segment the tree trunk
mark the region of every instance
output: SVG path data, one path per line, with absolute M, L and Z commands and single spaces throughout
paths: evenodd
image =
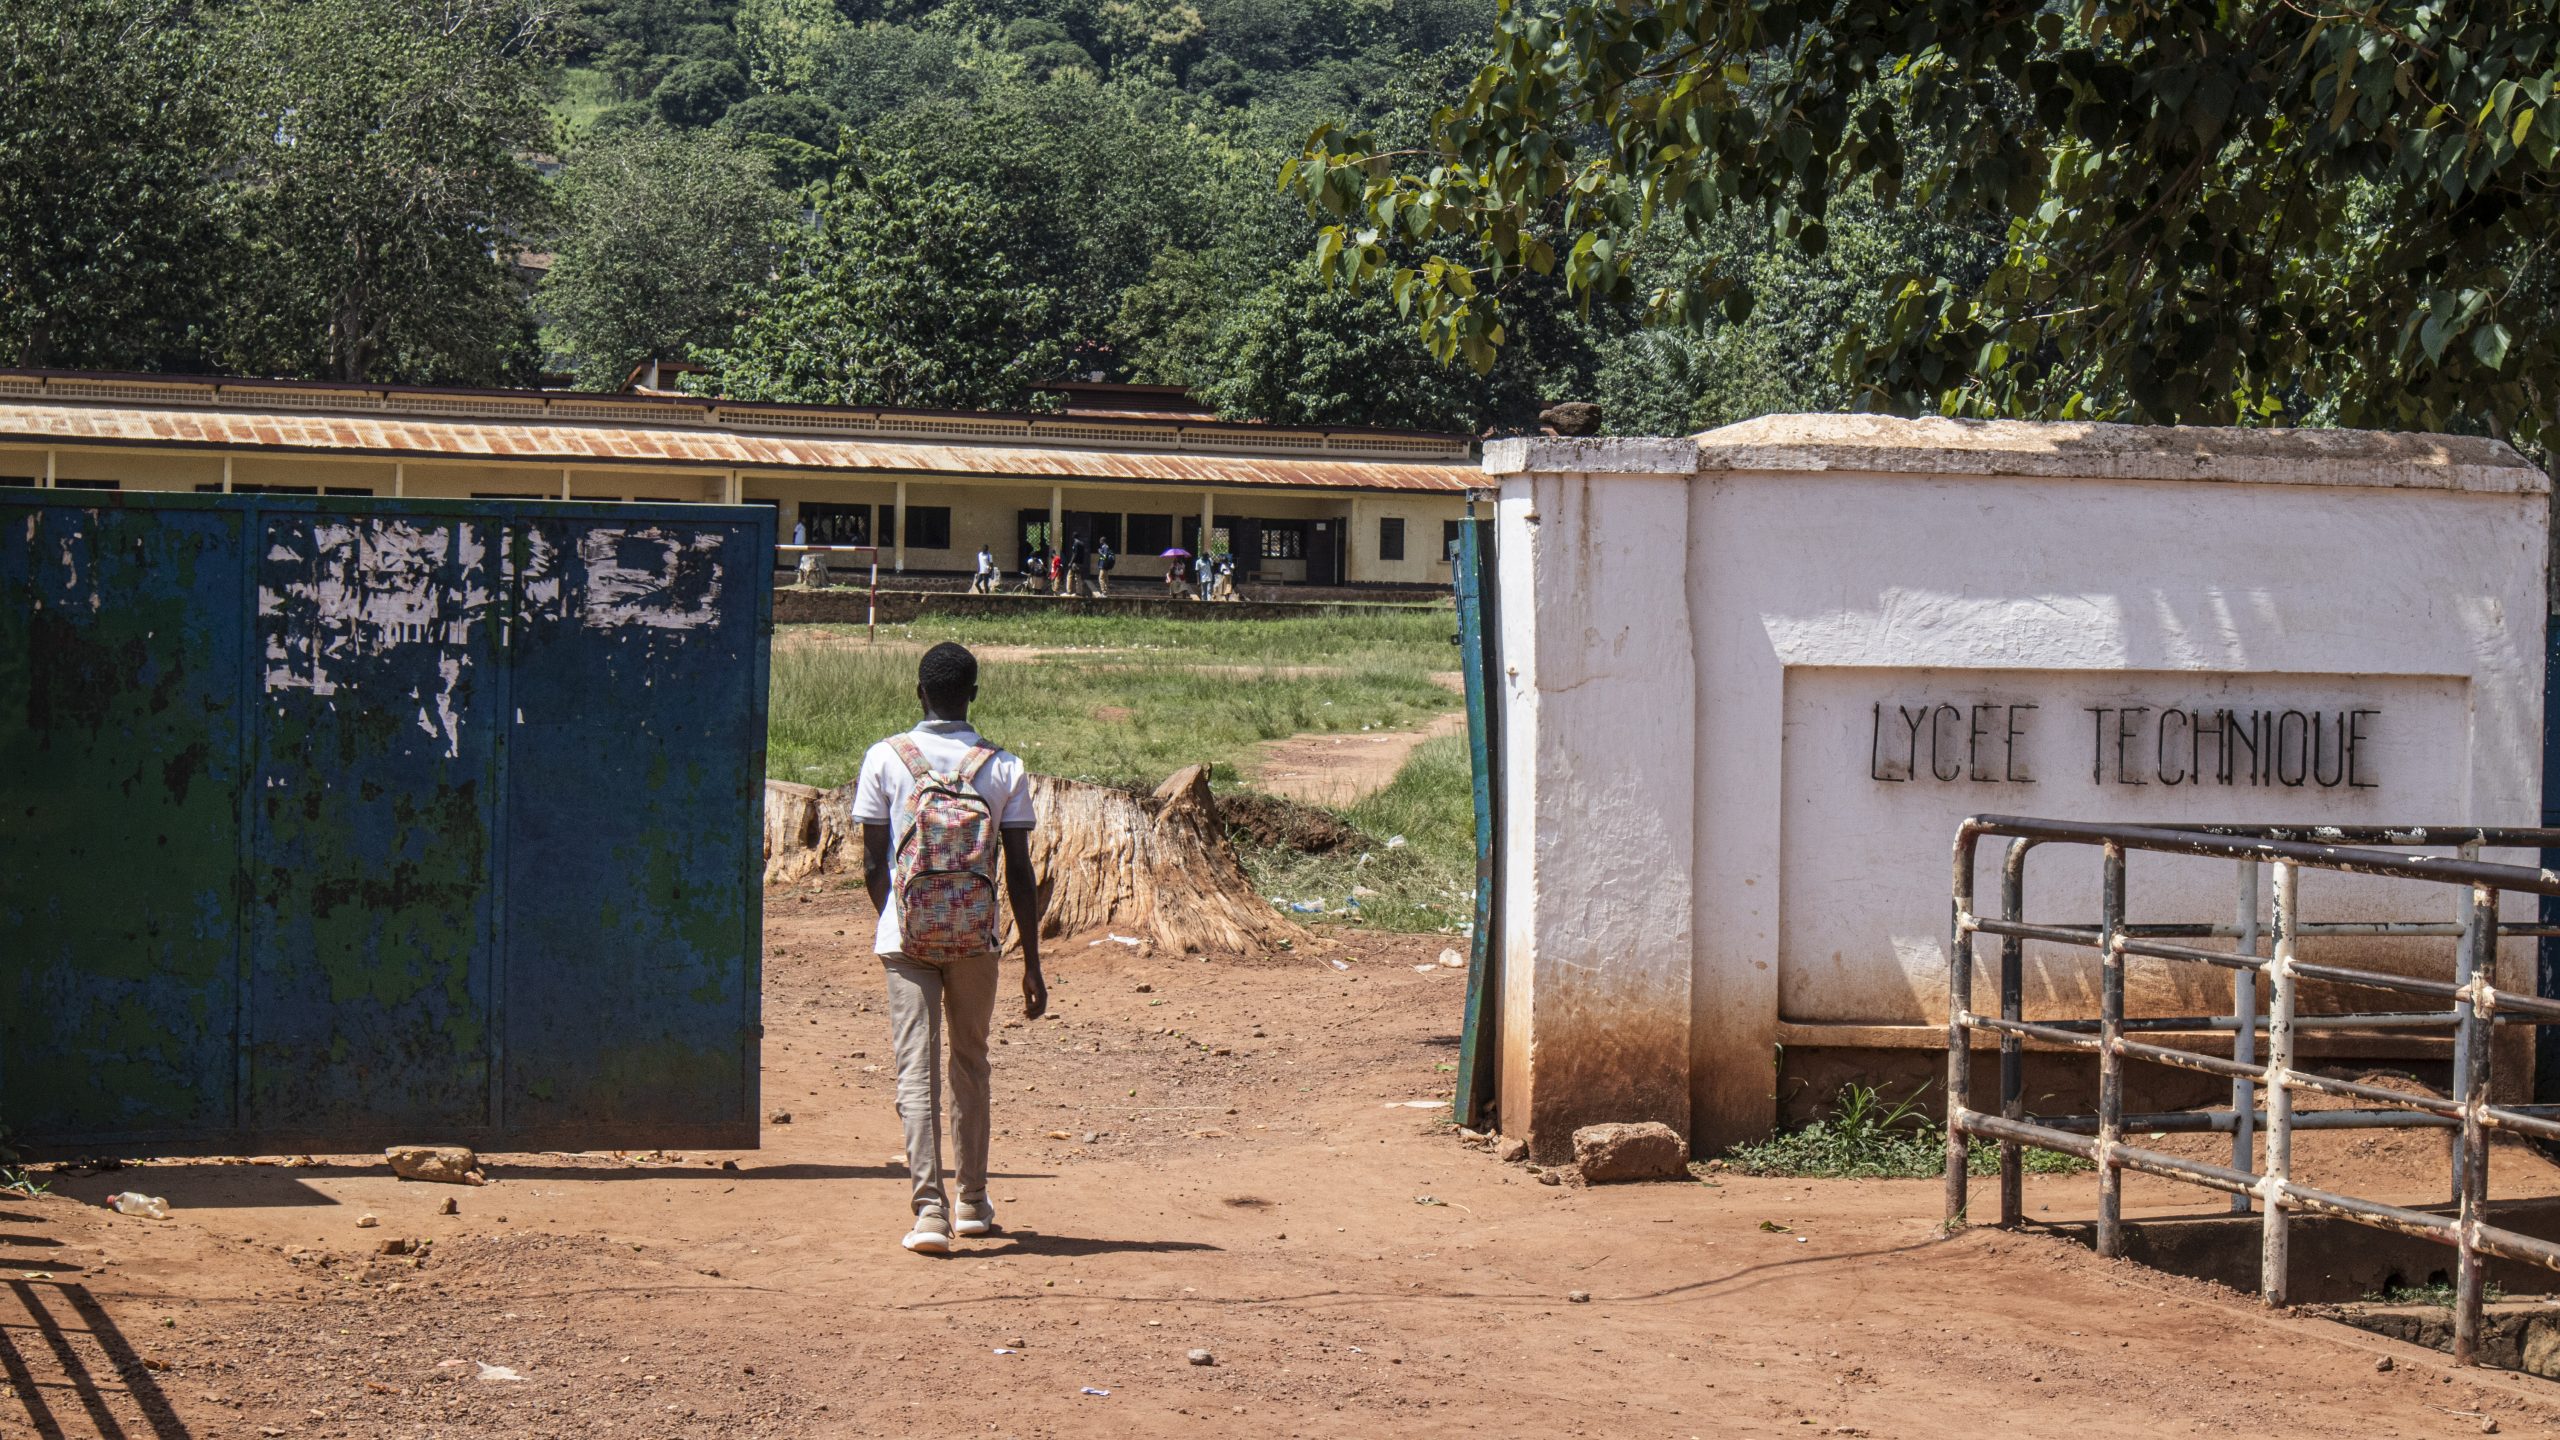
M 1105 932 L 1138 938 L 1173 953 L 1243 953 L 1306 939 L 1306 932 L 1255 892 L 1228 842 L 1202 766 L 1173 775 L 1149 800 L 1102 786 L 1038 775 L 1031 777 L 1037 822 L 1032 838 L 1033 863 L 1043 889 L 1043 937 Z M 850 818 L 850 788 L 828 791 L 781 781 L 766 781 L 765 821 L 766 884 L 785 884 L 828 873 L 861 873 L 861 830 Z M 1001 925 L 1009 948 L 1013 928 L 1008 904 Z
M 765 885 L 791 884 L 817 874 L 843 872 L 860 875 L 862 844 L 860 827 L 850 819 L 851 786 L 831 791 L 789 782 L 768 780 L 765 784 L 764 833 Z

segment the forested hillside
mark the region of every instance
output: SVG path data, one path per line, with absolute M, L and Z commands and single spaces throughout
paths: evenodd
M 641 352 L 686 353 L 712 367 L 706 382 L 735 395 L 966 406 L 1015 404 L 1027 383 L 1071 372 L 1193 387 L 1225 412 L 1271 418 L 1474 428 L 1525 419 L 1544 401 L 1589 393 L 1606 327 L 1547 312 L 1523 327 L 1521 349 L 1488 377 L 1433 361 L 1382 292 L 1328 293 L 1308 266 L 1317 227 L 1274 179 L 1314 126 L 1331 120 L 1419 135 L 1426 116 L 1469 72 L 1492 17 L 1488 0 L 981 0 L 906 5 L 803 0 L 589 0 L 564 26 L 555 106 L 572 141 L 559 258 L 543 295 L 554 344 L 588 383 L 608 383 Z M 659 249 L 734 258 L 741 301 L 726 307 L 631 303 L 649 287 L 634 258 Z M 757 168 L 811 212 L 809 225 L 770 227 L 746 174 Z M 716 242 L 673 214 L 684 195 L 712 195 L 742 222 Z M 635 235 L 660 226 L 687 232 L 670 247 Z M 706 296 L 719 279 L 706 264 L 689 291 Z M 644 265 L 662 274 L 687 262 L 667 254 Z
M 691 382 L 742 396 L 969 407 L 1022 405 L 1028 383 L 1076 371 L 1191 387 L 1233 416 L 1464 429 L 1519 426 L 1554 399 L 1600 398 L 1615 430 L 1687 430 L 1775 407 L 1839 404 L 1824 358 L 1879 253 L 1941 242 L 1905 219 L 1842 214 L 1821 257 L 1750 231 L 1717 237 L 1768 300 L 1753 324 L 1641 332 L 1623 303 L 1577 310 L 1555 282 L 1525 276 L 1505 294 L 1506 345 L 1489 374 L 1432 359 L 1384 286 L 1326 287 L 1311 262 L 1320 222 L 1276 183 L 1282 166 L 1324 122 L 1411 146 L 1474 72 L 1493 19 L 1486 0 L 637 0 L 54 0 L 1 8 L 0 233 L 0 363 L 526 384 L 558 371 L 606 388 L 649 355 L 706 365 Z M 1704 240 L 1666 244 L 1666 265 Z

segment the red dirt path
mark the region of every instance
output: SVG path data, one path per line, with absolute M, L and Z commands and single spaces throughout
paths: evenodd
M 1454 1141 L 1436 1112 L 1389 1105 L 1449 1093 L 1462 982 L 1457 972 L 1416 973 L 1442 939 L 1359 939 L 1329 955 L 1202 962 L 1071 942 L 1053 953 L 1059 1018 L 1000 1032 L 995 1192 L 1008 1233 L 936 1262 L 897 1250 L 903 1210 L 878 969 L 854 944 L 867 928 L 858 897 L 839 888 L 770 894 L 766 1107 L 791 1111 L 758 1152 L 640 1159 L 500 1155 L 486 1190 L 400 1183 L 361 1157 L 307 1167 L 191 1163 L 59 1179 L 55 1197 L 0 1200 L 0 1436 L 995 1436 L 1529 1434 L 1636 1436 L 2440 1436 L 2540 1432 L 2560 1420 L 2560 1391 L 2518 1377 L 2456 1372 L 2439 1356 L 2025 1235 L 1938 1233 L 1935 1183 L 1742 1180 L 1586 1190 L 1552 1186 Z M 94 1202 L 123 1187 L 168 1195 L 179 1215 L 165 1224 L 117 1217 Z M 2094 1187 L 2086 1176 L 2034 1181 L 2030 1206 L 2084 1215 Z M 423 1266 L 369 1258 L 384 1236 L 434 1240 Z

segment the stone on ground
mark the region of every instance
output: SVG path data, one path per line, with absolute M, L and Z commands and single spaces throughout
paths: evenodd
M 384 1152 L 394 1174 L 403 1179 L 475 1186 L 484 1183 L 474 1151 L 462 1146 L 394 1146 Z
M 1598 1124 L 1577 1129 L 1573 1136 L 1576 1163 L 1586 1184 L 1601 1184 L 1685 1177 L 1688 1156 L 1685 1140 L 1668 1126 L 1657 1122 Z

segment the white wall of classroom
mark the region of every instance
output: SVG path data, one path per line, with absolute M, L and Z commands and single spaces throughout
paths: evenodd
M 968 571 L 983 543 L 1009 572 L 1016 562 L 1023 511 L 1169 516 L 1174 545 L 1189 545 L 1204 512 L 1216 533 L 1229 531 L 1236 521 L 1325 522 L 1346 527 L 1342 584 L 1436 584 L 1450 580 L 1444 540 L 1465 507 L 1458 494 L 1064 483 L 1030 479 L 879 475 L 847 476 L 756 471 L 732 472 L 632 466 L 563 466 L 65 446 L 0 448 L 0 483 L 134 490 L 214 491 L 260 487 L 417 498 L 490 497 L 694 503 L 772 503 L 779 509 L 777 536 L 787 544 L 806 506 L 871 506 L 883 573 Z M 937 509 L 948 514 L 948 545 L 896 545 L 888 518 L 902 502 L 911 513 Z M 1119 570 L 1127 578 L 1156 579 L 1165 566 L 1155 555 L 1130 554 Z M 1305 561 L 1251 559 L 1268 579 L 1304 580 Z

